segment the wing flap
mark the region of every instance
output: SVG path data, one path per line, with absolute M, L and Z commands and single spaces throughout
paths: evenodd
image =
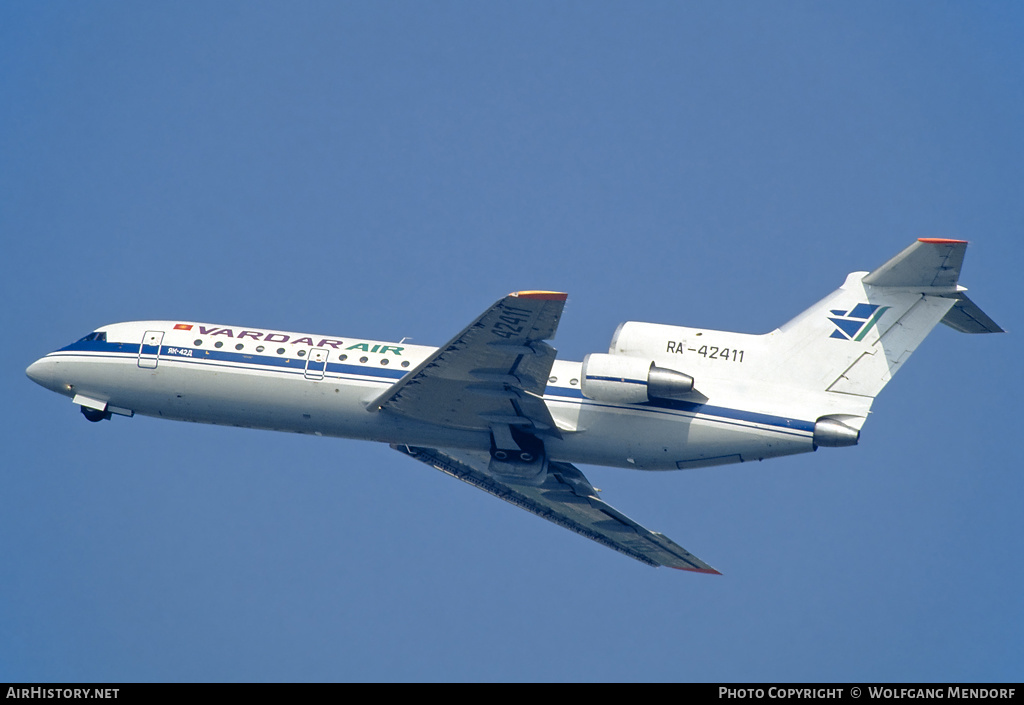
M 491 475 L 480 468 L 487 468 L 487 454 L 460 450 L 423 448 L 392 445 L 399 451 L 495 496 L 598 543 L 651 566 L 664 566 L 691 571 L 718 574 L 720 573 L 660 533 L 652 532 L 596 497 L 597 491 L 577 468 L 567 463 L 551 462 L 546 480 L 540 486 L 524 485 Z

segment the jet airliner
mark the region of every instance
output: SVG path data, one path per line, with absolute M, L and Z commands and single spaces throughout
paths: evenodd
M 588 354 L 582 361 L 559 361 L 551 344 L 568 295 L 549 291 L 519 291 L 502 298 L 440 348 L 381 341 L 174 320 L 118 323 L 102 327 L 29 365 L 27 375 L 38 384 L 70 398 L 90 422 L 137 414 L 160 418 L 378 441 L 524 509 L 647 564 L 708 573 L 719 572 L 665 536 L 649 530 L 605 503 L 574 462 L 646 470 L 673 470 L 723 465 L 857 444 L 873 400 L 937 323 L 968 333 L 1003 332 L 967 295 L 958 280 L 967 242 L 947 239 L 920 239 L 875 270 L 849 274 L 841 287 L 779 328 L 761 335 L 638 322 L 623 322 L 614 333 L 608 352 Z

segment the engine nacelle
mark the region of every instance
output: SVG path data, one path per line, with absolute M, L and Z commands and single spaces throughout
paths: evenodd
M 656 399 L 677 399 L 685 397 L 693 391 L 694 379 L 688 375 L 669 369 L 657 367 L 651 359 L 645 358 L 597 353 L 586 355 L 583 362 L 581 388 L 584 395 L 591 399 L 613 403 L 641 403 Z
M 844 447 L 856 445 L 859 440 L 859 431 L 837 419 L 823 416 L 816 421 L 813 432 L 813 442 L 816 447 Z

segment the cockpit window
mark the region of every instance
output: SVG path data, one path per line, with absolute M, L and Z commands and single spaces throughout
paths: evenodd
M 93 332 L 86 336 L 80 339 L 78 342 L 85 342 L 92 341 L 107 342 L 107 336 L 106 332 L 98 331 L 97 332 Z

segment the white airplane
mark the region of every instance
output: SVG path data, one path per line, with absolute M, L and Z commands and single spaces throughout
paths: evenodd
M 967 297 L 958 282 L 966 241 L 922 238 L 874 271 L 851 273 L 840 288 L 775 331 L 758 335 L 637 322 L 622 323 L 615 332 L 608 353 L 591 353 L 582 362 L 560 361 L 546 340 L 554 337 L 567 294 L 527 290 L 503 297 L 441 348 L 184 321 L 143 321 L 107 325 L 33 363 L 26 372 L 36 383 L 71 398 L 90 422 L 139 413 L 160 418 L 379 441 L 504 500 L 649 565 L 709 573 L 719 572 L 664 536 L 648 530 L 599 499 L 596 490 L 572 462 L 648 470 L 675 470 L 728 464 L 856 444 L 874 398 L 936 324 L 941 322 L 968 334 L 1003 331 Z

